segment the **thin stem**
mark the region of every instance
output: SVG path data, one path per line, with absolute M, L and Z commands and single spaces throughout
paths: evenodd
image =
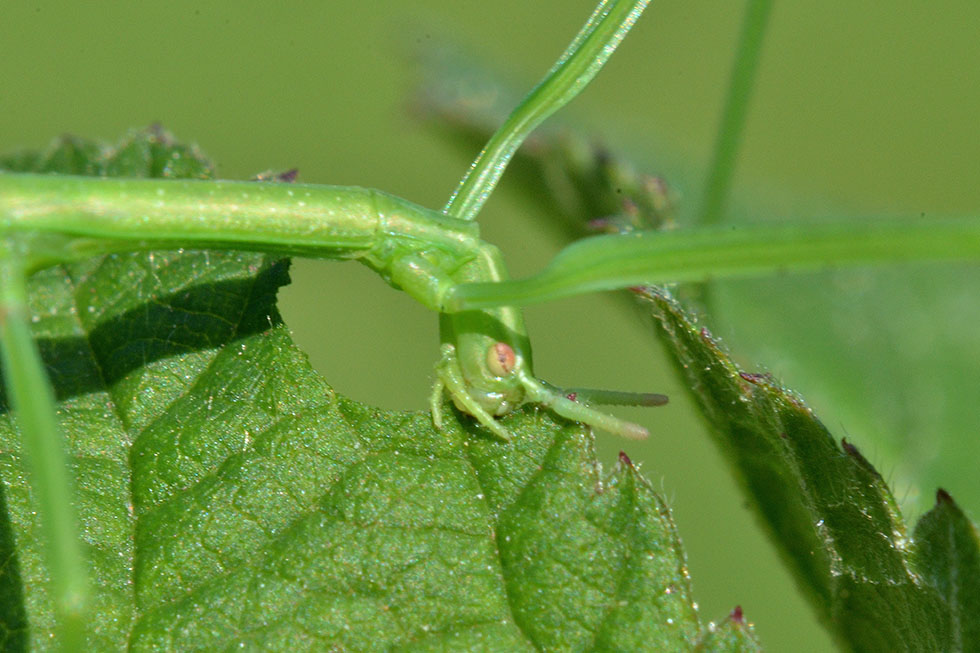
M 59 629 L 59 642 L 63 650 L 81 650 L 89 605 L 89 585 L 76 512 L 72 501 L 75 496 L 74 485 L 64 440 L 57 422 L 55 397 L 31 331 L 27 303 L 26 277 L 19 263 L 6 259 L 0 261 L 0 355 L 5 383 L 20 432 L 32 491 L 43 534 L 45 560 L 50 576 L 51 592 Z
M 748 108 L 758 68 L 758 63 L 772 4 L 771 0 L 749 0 L 743 20 L 741 33 L 731 74 L 724 107 L 720 120 L 700 214 L 701 223 L 707 225 L 716 224 L 722 221 L 725 202 L 728 196 L 734 174 L 736 159 L 743 132 Z
M 493 190 L 520 144 L 544 120 L 575 97 L 598 73 L 646 7 L 648 0 L 603 0 L 563 54 L 542 80 L 514 110 L 481 151 L 443 210 L 446 215 L 469 221 L 474 219 Z
M 980 261 L 980 216 L 967 218 L 832 222 L 810 224 L 790 223 L 748 224 L 674 231 L 598 236 L 581 240 L 560 252 L 542 272 L 526 279 L 488 283 L 463 283 L 451 290 L 444 299 L 443 311 L 453 312 L 505 305 L 525 305 L 577 294 L 652 284 L 755 276 L 832 267 L 916 261 Z

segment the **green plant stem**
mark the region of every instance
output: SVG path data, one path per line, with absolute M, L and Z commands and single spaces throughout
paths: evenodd
M 469 221 L 474 220 L 496 185 L 514 154 L 526 137 L 549 116 L 573 99 L 595 76 L 604 65 L 646 7 L 648 0 L 603 0 L 563 54 L 540 82 L 512 112 L 483 148 L 443 210 L 446 215 Z
M 0 262 L 0 356 L 3 366 L 3 376 L 22 439 L 25 461 L 44 540 L 44 555 L 50 578 L 52 601 L 59 626 L 59 645 L 66 651 L 79 651 L 84 638 L 90 590 L 75 508 L 67 498 L 75 497 L 74 484 L 63 437 L 57 422 L 55 398 L 30 328 L 25 272 L 20 264 L 12 259 L 13 253 L 7 252 Z
M 725 202 L 728 196 L 734 174 L 736 158 L 744 128 L 747 113 L 772 4 L 771 0 L 749 0 L 743 20 L 739 43 L 730 77 L 725 103 L 720 120 L 700 213 L 700 224 L 710 225 L 722 222 Z
M 708 227 L 686 230 L 598 236 L 581 240 L 560 252 L 544 270 L 530 278 L 492 283 L 463 283 L 451 289 L 442 308 L 447 312 L 471 310 L 501 305 L 525 305 L 582 293 L 661 283 L 757 276 L 832 267 L 915 261 L 980 261 L 980 217 L 965 218 L 858 221 L 799 224 L 780 223 Z

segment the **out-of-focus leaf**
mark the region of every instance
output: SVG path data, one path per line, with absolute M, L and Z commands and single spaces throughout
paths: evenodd
M 590 432 L 530 408 L 505 420 L 514 443 L 502 443 L 467 419 L 448 414 L 445 432 L 435 431 L 428 413 L 394 413 L 363 406 L 335 394 L 292 343 L 274 305 L 277 288 L 288 282 L 287 263 L 259 254 L 181 251 L 118 255 L 38 273 L 31 281 L 35 331 L 57 395 L 79 490 L 77 501 L 97 596 L 88 644 L 92 650 L 220 650 L 243 647 L 265 650 L 686 650 L 703 638 L 682 552 L 668 508 L 624 455 L 608 476 L 600 473 Z M 53 624 L 40 553 L 39 526 L 32 512 L 16 428 L 6 409 L 0 418 L 2 492 L 0 612 L 7 649 L 48 648 Z M 197 151 L 174 143 L 158 129 L 138 133 L 115 149 L 74 139 L 60 141 L 49 154 L 6 157 L 5 164 L 33 170 L 59 159 L 59 170 L 146 176 L 209 177 L 210 167 Z M 82 166 L 79 150 L 93 157 Z

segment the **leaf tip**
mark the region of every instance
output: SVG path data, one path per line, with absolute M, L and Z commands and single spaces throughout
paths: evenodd
M 871 473 L 876 477 L 881 478 L 880 474 L 875 468 L 860 452 L 856 446 L 848 442 L 845 438 L 841 438 L 841 444 L 842 448 L 846 454 L 867 471 Z
M 955 502 L 950 494 L 946 490 L 942 488 L 938 488 L 936 492 L 936 503 L 937 507 L 942 505 L 955 506 Z

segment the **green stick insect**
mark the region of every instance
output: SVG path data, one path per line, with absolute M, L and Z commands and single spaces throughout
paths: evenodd
M 980 257 L 980 227 L 975 220 L 919 221 L 811 226 L 705 227 L 696 230 L 595 236 L 566 249 L 537 277 L 509 282 L 499 249 L 480 240 L 476 217 L 519 145 L 536 126 L 575 96 L 596 75 L 646 7 L 646 0 L 602 0 L 561 58 L 493 136 L 441 212 L 425 208 L 382 192 L 363 188 L 245 182 L 112 179 L 0 173 L 0 343 L 4 374 L 32 470 L 32 483 L 44 527 L 55 608 L 68 642 L 80 637 L 88 604 L 88 583 L 72 502 L 72 485 L 54 412 L 54 397 L 30 331 L 26 292 L 27 275 L 46 267 L 114 252 L 188 247 L 254 250 L 286 255 L 362 261 L 391 284 L 440 314 L 441 350 L 431 402 L 433 421 L 439 427 L 444 394 L 461 410 L 503 441 L 511 436 L 497 419 L 528 403 L 545 407 L 561 416 L 630 438 L 646 438 L 647 429 L 596 409 L 589 404 L 661 405 L 667 398 L 656 394 L 562 390 L 535 378 L 520 305 L 574 294 L 665 281 L 699 280 L 709 276 L 754 274 L 783 269 L 910 258 L 959 259 Z

